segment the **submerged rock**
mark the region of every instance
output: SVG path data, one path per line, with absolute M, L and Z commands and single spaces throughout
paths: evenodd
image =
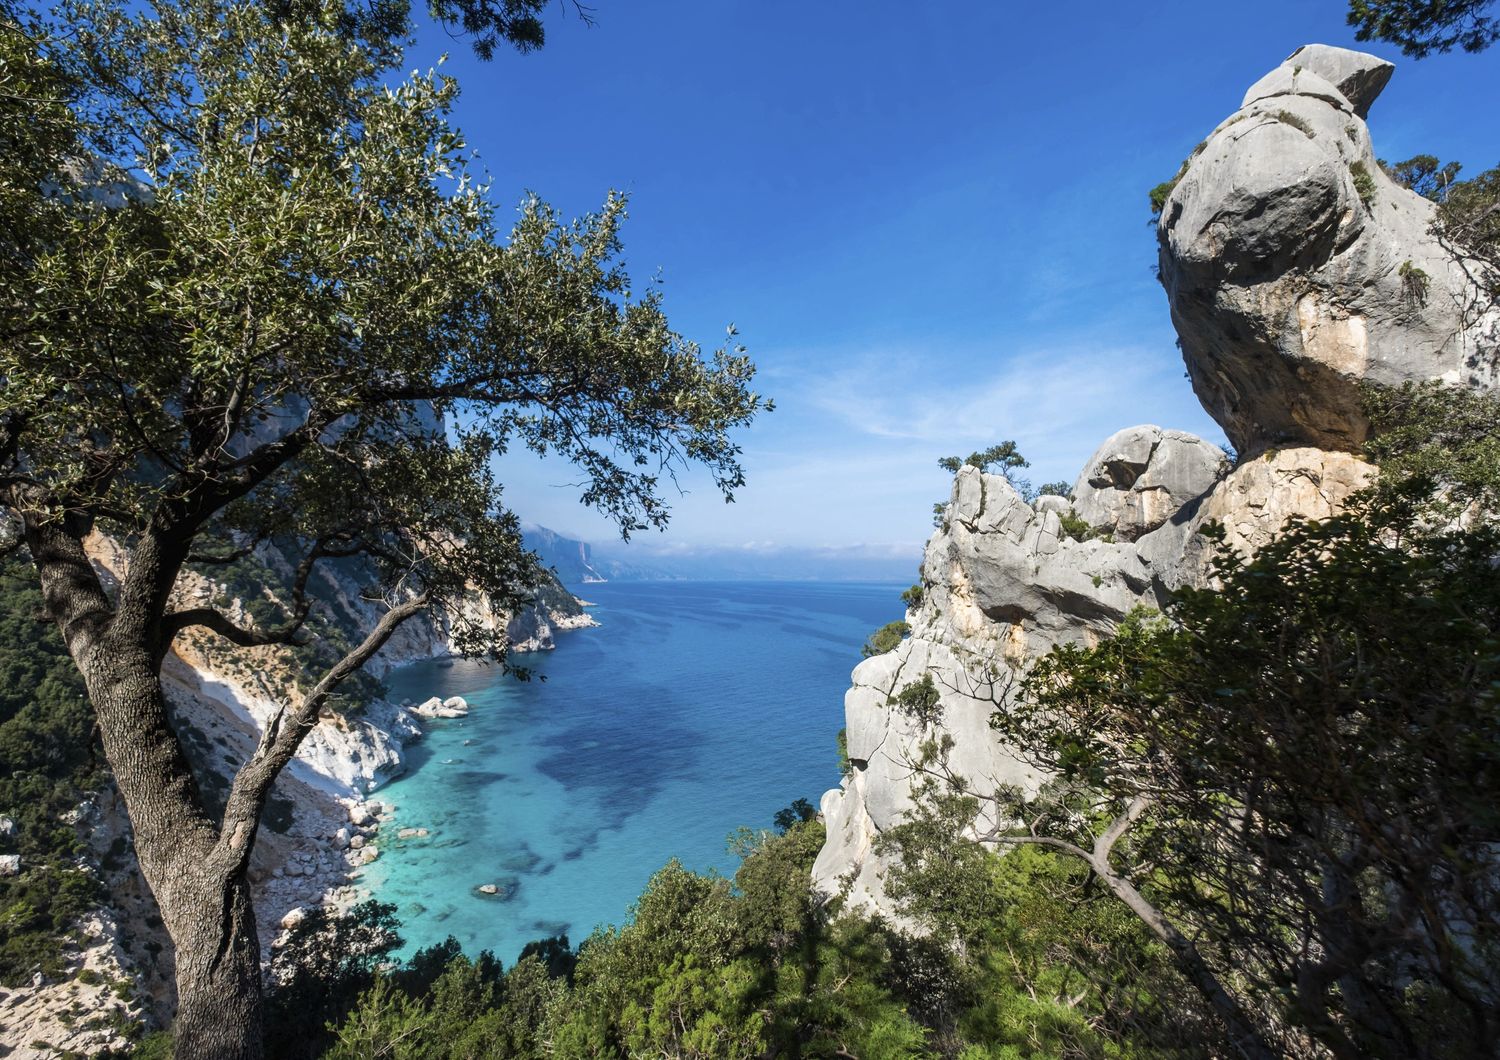
M 473 891 L 480 897 L 502 901 L 509 901 L 517 895 L 520 885 L 519 880 L 511 877 L 505 877 L 492 882 L 482 884 L 477 886 Z

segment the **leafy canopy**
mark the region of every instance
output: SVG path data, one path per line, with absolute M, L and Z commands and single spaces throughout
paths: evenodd
M 1347 23 L 1356 28 L 1356 39 L 1361 41 L 1380 40 L 1398 45 L 1406 55 L 1419 59 L 1436 52 L 1445 53 L 1456 47 L 1471 53 L 1483 51 L 1500 38 L 1500 20 L 1486 13 L 1493 6 L 1494 0 L 1350 0 Z
M 517 447 L 570 460 L 580 471 L 582 500 L 611 516 L 626 534 L 666 523 L 665 487 L 690 463 L 703 467 L 728 499 L 744 480 L 731 432 L 769 405 L 748 387 L 754 369 L 739 347 L 707 355 L 669 328 L 657 287 L 637 292 L 619 261 L 625 199 L 611 194 L 598 212 L 569 223 L 531 196 L 506 227 L 460 133 L 447 121 L 458 85 L 435 70 L 398 79 L 392 39 L 331 0 L 297 2 L 295 17 L 277 18 L 276 6 L 173 0 L 146 11 L 93 0 L 68 3 L 66 36 L 39 19 L 8 25 L 3 41 L 23 80 L 5 96 L 4 258 L 0 265 L 0 478 L 15 512 L 101 522 L 127 537 L 151 531 L 204 559 L 225 558 L 257 541 L 289 542 L 310 560 L 361 554 L 377 569 L 375 595 L 427 593 L 435 602 L 480 589 L 502 604 L 520 598 L 535 574 L 492 469 L 494 457 Z M 539 3 L 473 4 L 515 31 Z M 482 629 L 463 629 L 465 647 L 487 647 Z
M 1494 429 L 1500 405 L 1494 398 L 1428 384 L 1367 394 L 1380 478 L 1337 518 L 1293 523 L 1249 560 L 1224 551 L 1212 570 L 1218 589 L 1182 591 L 1160 617 L 1138 612 L 1095 647 L 1061 646 L 1035 665 L 1019 698 L 994 715 L 995 727 L 1036 764 L 1061 778 L 1071 796 L 1024 810 L 1046 835 L 1087 847 L 1101 820 L 1119 819 L 1128 804 L 1147 808 L 1118 856 L 1120 868 L 1187 932 L 1226 980 L 1245 992 L 1267 1030 L 1313 1039 L 1341 1056 L 1466 1056 L 1497 1032 L 1489 985 L 1500 972 L 1500 954 L 1488 942 L 1500 927 L 1500 895 L 1494 887 L 1495 781 L 1500 772 L 1500 519 L 1500 455 Z

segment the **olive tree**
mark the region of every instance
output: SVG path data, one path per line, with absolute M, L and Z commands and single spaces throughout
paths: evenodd
M 666 487 L 684 467 L 702 468 L 728 499 L 743 480 L 732 432 L 768 405 L 749 388 L 753 367 L 738 347 L 708 355 L 670 329 L 656 288 L 637 293 L 619 262 L 623 199 L 612 195 L 598 213 L 567 223 L 535 197 L 524 200 L 508 233 L 449 113 L 458 86 L 439 72 L 399 75 L 399 38 L 355 20 L 334 0 L 300 1 L 284 20 L 273 6 L 213 0 L 167 0 L 147 6 L 83 0 L 44 18 L 4 16 L 0 209 L 0 504 L 13 535 L 31 556 L 45 604 L 89 690 L 106 756 L 132 820 L 137 856 L 175 946 L 179 1005 L 174 1039 L 178 1058 L 260 1056 L 260 950 L 245 869 L 270 788 L 341 684 L 370 661 L 402 623 L 422 615 L 448 621 L 464 651 L 500 654 L 500 635 L 454 605 L 478 592 L 503 609 L 523 605 L 538 574 L 494 473 L 494 458 L 517 446 L 573 463 L 584 501 L 612 517 L 626 534 L 667 522 Z M 278 708 L 232 781 L 221 815 L 205 805 L 163 692 L 160 667 L 180 634 L 213 635 L 238 648 L 306 642 L 312 582 L 321 564 L 358 557 L 379 622 Z M 234 561 L 269 542 L 293 561 L 282 621 L 254 622 L 183 596 L 185 572 Z M 90 557 L 99 533 L 117 541 L 125 561 L 106 579 Z

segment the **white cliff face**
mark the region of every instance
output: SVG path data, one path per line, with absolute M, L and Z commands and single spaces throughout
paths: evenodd
M 1470 279 L 1471 269 L 1430 231 L 1435 204 L 1392 181 L 1380 167 L 1364 118 L 1394 69 L 1381 59 L 1342 49 L 1313 45 L 1300 49 L 1249 90 L 1240 109 L 1218 126 L 1191 159 L 1162 211 L 1159 226 L 1161 276 L 1195 390 L 1244 457 L 1271 447 L 1311 446 L 1356 451 L 1368 432 L 1356 387 L 1361 380 L 1390 385 L 1426 378 L 1491 388 L 1497 381 L 1495 351 L 1500 342 L 1500 316 Z
M 1006 784 L 1032 790 L 1042 779 L 1000 744 L 988 726 L 1002 687 L 1058 643 L 1094 643 L 1136 606 L 1159 607 L 1176 588 L 1210 584 L 1212 546 L 1198 531 L 1211 522 L 1224 526 L 1226 546 L 1248 556 L 1294 517 L 1327 518 L 1370 479 L 1373 468 L 1354 454 L 1369 434 L 1359 400 L 1359 385 L 1434 379 L 1488 389 L 1496 383 L 1497 311 L 1480 303 L 1462 262 L 1430 235 L 1433 204 L 1390 181 L 1376 163 L 1364 117 L 1393 69 L 1381 60 L 1341 49 L 1309 45 L 1251 87 L 1241 108 L 1209 136 L 1168 198 L 1160 220 L 1161 274 L 1195 391 L 1240 451 L 1238 467 L 1201 438 L 1152 426 L 1128 428 L 1107 439 L 1082 470 L 1069 498 L 1041 497 L 1030 505 L 1003 479 L 967 467 L 958 472 L 942 525 L 925 548 L 922 603 L 908 615 L 912 634 L 897 649 L 856 667 L 845 703 L 850 775 L 821 801 L 829 836 L 813 870 L 819 888 L 893 917 L 874 840 L 912 807 L 913 766 L 926 739 L 952 737 L 948 768 L 983 796 Z M 941 693 L 941 715 L 926 727 L 887 701 L 928 673 Z
M 924 742 L 947 735 L 953 742 L 946 767 L 986 795 L 1005 784 L 1033 792 L 1043 778 L 993 738 L 989 723 L 1009 683 L 1055 643 L 1093 641 L 1141 603 L 1154 603 L 1176 583 L 1176 558 L 1195 523 L 1178 515 L 1207 496 L 1229 468 L 1221 450 L 1190 435 L 1144 425 L 1117 433 L 1091 458 L 1075 487 L 1074 500 L 1046 496 L 1029 505 L 1005 478 L 965 467 L 957 474 L 943 524 L 928 542 L 922 569 L 923 602 L 908 615 L 912 635 L 891 653 L 868 659 L 856 668 L 845 700 L 847 753 L 852 768 L 842 787 L 826 793 L 821 804 L 829 837 L 814 867 L 815 883 L 830 894 L 848 889 L 850 902 L 891 915 L 882 895 L 883 865 L 872 849 L 876 837 L 912 808 L 912 776 Z M 929 673 L 940 694 L 940 717 L 931 726 L 909 716 L 888 699 Z M 996 822 L 980 818 L 973 826 L 982 830 Z

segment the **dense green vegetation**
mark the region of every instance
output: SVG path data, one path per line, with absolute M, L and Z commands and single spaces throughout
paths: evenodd
M 0 563 L 0 815 L 13 821 L 14 835 L 0 835 L 0 853 L 21 855 L 21 872 L 15 877 L 0 877 L 0 986 L 28 984 L 34 975 L 55 976 L 61 973 L 64 940 L 82 914 L 98 901 L 96 879 L 75 865 L 83 846 L 78 831 L 66 818 L 104 781 L 93 735 L 93 717 L 81 681 L 55 629 L 42 621 L 41 599 L 24 559 L 11 556 Z
M 910 632 L 910 625 L 901 619 L 886 624 L 872 633 L 861 649 L 861 657 L 868 658 L 894 650 Z
M 924 817 L 906 828 L 896 842 L 922 831 L 892 882 L 912 915 L 933 927 L 932 938 L 915 939 L 882 922 L 846 912 L 811 889 L 809 873 L 825 833 L 801 799 L 781 814 L 775 832 L 742 830 L 731 841 L 743 860 L 733 879 L 695 874 L 671 862 L 654 876 L 624 927 L 602 929 L 572 950 L 564 938 L 535 943 L 508 970 L 490 954 L 464 955 L 453 940 L 421 951 L 401 967 L 380 969 L 399 941 L 388 908 L 371 902 L 343 918 L 307 920 L 279 953 L 269 1007 L 278 1017 L 271 1046 L 278 1056 L 410 1060 L 636 1056 L 751 1058 L 765 1055 L 863 1058 L 1076 1056 L 1113 1057 L 1154 1055 L 1158 1045 L 1191 1043 L 1197 1026 L 1158 1002 L 1182 991 L 1162 953 L 1075 866 L 1044 851 L 1017 851 L 1004 857 L 952 842 L 951 820 Z M 948 856 L 931 862 L 921 853 L 937 849 Z
M 1032 799 L 1015 793 L 1001 811 L 1029 826 L 999 839 L 1005 845 L 1041 843 L 1072 854 L 1140 912 L 1249 1056 L 1274 1056 L 1320 1047 L 1337 1056 L 1405 1058 L 1487 1056 L 1498 1031 L 1494 984 L 1500 980 L 1500 898 L 1494 887 L 1495 781 L 1500 768 L 1500 446 L 1497 399 L 1429 384 L 1368 392 L 1365 405 L 1380 433 L 1369 448 L 1381 477 L 1334 519 L 1294 522 L 1250 560 L 1226 551 L 1215 560 L 1215 590 L 1183 590 L 1160 617 L 1140 612 L 1095 647 L 1064 645 L 1039 662 L 993 720 L 1004 738 L 1059 781 Z

